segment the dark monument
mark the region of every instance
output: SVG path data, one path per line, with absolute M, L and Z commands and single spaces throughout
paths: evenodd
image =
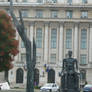
M 63 65 L 61 75 L 61 92 L 80 92 L 79 89 L 79 79 L 78 66 L 77 60 L 71 57 L 72 55 L 72 51 L 70 51 L 68 52 L 69 58 L 64 59 L 63 61 Z

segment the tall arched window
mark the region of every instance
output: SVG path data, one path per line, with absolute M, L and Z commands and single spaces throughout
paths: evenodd
M 23 83 L 23 78 L 24 74 L 23 69 L 19 68 L 18 70 L 17 68 L 16 75 L 16 83 Z

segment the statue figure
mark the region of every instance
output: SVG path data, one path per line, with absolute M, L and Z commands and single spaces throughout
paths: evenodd
M 63 61 L 63 65 L 61 75 L 61 88 L 62 92 L 79 92 L 79 82 L 78 69 L 78 65 L 77 60 L 71 57 L 72 55 L 72 51 L 70 51 L 68 52 L 69 58 L 64 59 Z

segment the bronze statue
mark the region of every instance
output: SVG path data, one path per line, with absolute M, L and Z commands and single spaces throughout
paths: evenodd
M 79 92 L 79 82 L 78 69 L 78 65 L 77 60 L 71 57 L 72 55 L 72 51 L 70 51 L 68 52 L 69 58 L 64 59 L 63 61 L 63 65 L 61 75 L 61 92 Z

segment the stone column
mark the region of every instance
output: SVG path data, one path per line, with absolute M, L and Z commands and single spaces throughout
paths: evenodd
M 74 58 L 78 58 L 78 43 L 79 45 L 78 40 L 78 23 L 75 24 L 74 37 L 74 48 L 73 55 L 74 53 Z
M 48 54 L 49 56 L 48 51 L 49 47 L 48 46 L 49 41 L 48 40 L 48 35 L 49 27 L 49 23 L 47 21 L 45 24 L 45 33 L 44 37 L 45 35 L 44 40 L 44 63 L 47 64 L 48 58 Z
M 59 41 L 59 63 L 60 61 L 60 64 L 63 59 L 63 52 L 64 46 L 63 48 L 64 42 L 64 26 L 62 25 L 64 25 L 61 21 L 60 24 L 60 28 Z
M 90 26 L 89 32 L 90 30 L 89 35 L 89 62 L 92 63 L 92 23 Z

